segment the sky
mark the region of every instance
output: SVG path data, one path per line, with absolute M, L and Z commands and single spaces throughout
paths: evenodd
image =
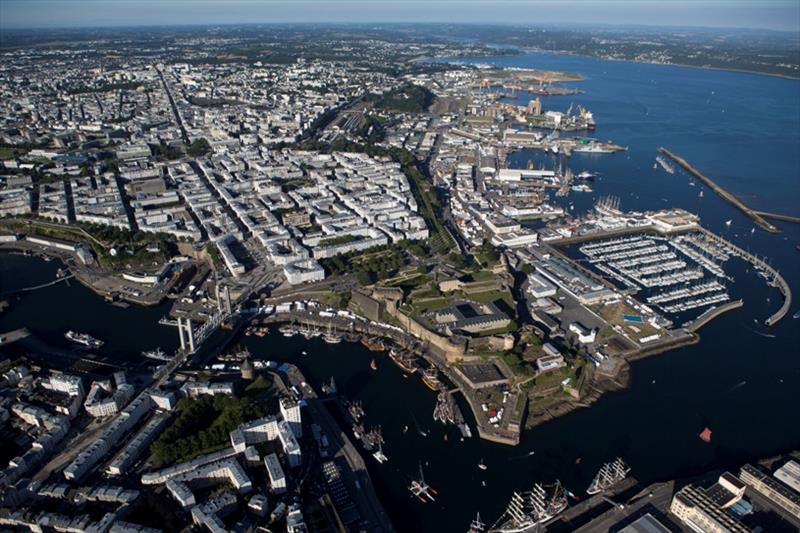
M 435 22 L 552 24 L 556 23 L 599 24 L 629 24 L 663 26 L 688 26 L 753 28 L 800 32 L 800 0 L 0 0 L 0 29 L 164 25 L 311 22 L 359 23 L 366 22 Z

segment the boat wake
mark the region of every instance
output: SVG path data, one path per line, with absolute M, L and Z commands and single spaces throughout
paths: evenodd
M 768 333 L 765 333 L 751 328 L 747 328 L 749 329 L 753 332 L 764 337 L 769 338 L 776 338 L 776 335 Z
M 732 387 L 728 392 L 731 392 L 740 388 L 746 385 L 747 383 L 746 381 L 742 381 Z

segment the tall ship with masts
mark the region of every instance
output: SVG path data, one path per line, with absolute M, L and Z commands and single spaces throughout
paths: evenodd
M 514 492 L 505 512 L 489 531 L 491 533 L 531 533 L 537 530 L 537 526 L 548 522 L 554 518 L 566 508 L 568 504 L 566 492 L 557 480 L 553 486 L 546 486 L 536 483 L 531 490 L 526 492 Z
M 587 494 L 592 495 L 600 493 L 612 487 L 627 477 L 630 471 L 630 467 L 620 458 L 616 458 L 613 462 L 603 464 L 591 483 L 587 490 Z
M 477 513 L 476 518 L 470 523 L 470 528 L 467 533 L 483 533 L 485 530 L 485 524 L 481 520 L 480 513 Z

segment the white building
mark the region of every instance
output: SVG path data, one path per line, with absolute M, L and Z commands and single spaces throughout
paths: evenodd
M 265 465 L 270 483 L 270 487 L 273 493 L 278 494 L 282 494 L 286 492 L 287 486 L 285 474 L 276 454 L 272 453 L 267 456 L 264 460 Z
M 295 467 L 300 466 L 302 459 L 302 455 L 300 447 L 296 439 L 289 423 L 285 421 L 280 421 L 278 424 L 278 437 L 283 447 L 283 450 L 291 467 Z
M 325 279 L 325 274 L 324 270 L 315 259 L 307 259 L 287 264 L 284 266 L 283 270 L 288 282 L 293 285 L 301 284 L 308 282 L 321 281 Z
M 528 276 L 528 290 L 535 298 L 547 298 L 556 294 L 556 287 L 540 275 L 536 274 L 532 274 Z
M 587 328 L 578 322 L 574 322 L 569 325 L 569 330 L 576 334 L 578 338 L 579 342 L 586 344 L 594 342 L 596 337 L 596 330 Z
M 302 438 L 302 428 L 301 411 L 299 403 L 295 400 L 290 398 L 285 397 L 280 399 L 279 406 L 281 415 L 284 420 L 289 423 L 293 433 L 297 439 Z

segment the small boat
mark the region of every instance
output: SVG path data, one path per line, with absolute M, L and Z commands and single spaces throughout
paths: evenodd
M 725 222 L 726 226 L 730 227 L 731 223 L 732 223 L 732 219 L 730 219 Z
M 488 467 L 484 464 L 483 460 L 482 458 L 478 465 L 478 468 L 482 470 L 487 470 Z
M 375 370 L 377 369 L 377 365 L 375 359 L 372 359 L 370 364 L 370 368 L 373 370 Z
M 373 453 L 373 457 L 381 464 L 382 464 L 389 460 L 382 450 L 382 448 L 379 444 L 378 449 L 378 450 Z
M 78 333 L 71 330 L 65 333 L 64 337 L 73 342 L 86 346 L 86 347 L 96 349 L 102 347 L 105 342 L 95 338 L 88 334 L 84 333 Z
M 800 311 L 796 311 L 792 316 L 793 319 L 797 319 L 800 318 Z
M 163 361 L 168 361 L 172 358 L 166 354 L 159 346 L 153 350 L 145 351 L 142 352 L 142 356 L 151 359 Z
M 711 441 L 712 431 L 707 427 L 698 435 L 700 439 L 707 443 Z

